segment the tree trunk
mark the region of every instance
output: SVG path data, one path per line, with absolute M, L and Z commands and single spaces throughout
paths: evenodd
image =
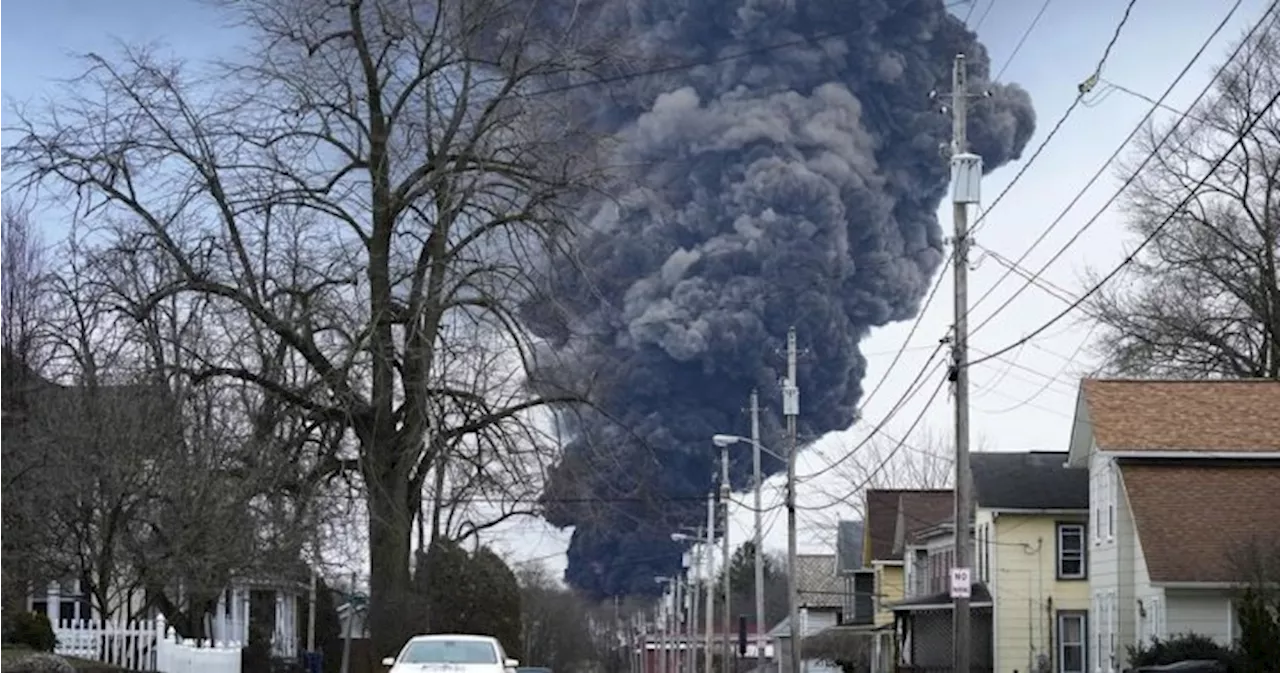
M 409 565 L 412 527 L 412 513 L 407 506 L 406 481 L 396 478 L 393 472 L 367 484 L 368 524 L 371 576 L 368 614 L 371 640 L 375 656 L 379 659 L 395 655 L 410 635 L 412 619 L 409 610 L 412 603 Z

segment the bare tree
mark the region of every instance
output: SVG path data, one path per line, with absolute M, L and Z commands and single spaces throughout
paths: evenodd
M 528 665 L 549 667 L 553 670 L 579 670 L 596 661 L 598 656 L 592 637 L 589 620 L 589 607 L 582 598 L 566 587 L 557 584 L 543 566 L 534 565 L 523 568 L 518 575 L 521 586 L 521 604 L 523 639 L 525 646 L 524 660 Z
M 459 543 L 516 517 L 538 515 L 537 501 L 548 469 L 557 456 L 557 442 L 542 427 L 539 410 L 532 409 L 494 422 L 474 424 L 475 432 L 456 434 L 437 447 L 431 476 L 426 482 L 430 503 L 429 540 L 442 536 Z M 445 398 L 436 399 L 432 409 L 436 427 L 446 428 L 467 426 L 493 415 L 496 410 L 519 404 L 525 398 L 522 363 L 509 343 L 484 324 L 450 326 L 441 347 L 440 387 L 472 391 L 474 398 L 465 404 Z
M 376 650 L 391 653 L 407 634 L 399 614 L 408 591 L 411 532 L 427 474 L 441 445 L 544 404 L 578 401 L 578 391 L 551 398 L 525 395 L 452 427 L 434 427 L 430 405 L 441 398 L 464 408 L 476 402 L 474 391 L 436 387 L 443 328 L 453 316 L 465 315 L 524 345 L 513 304 L 531 293 L 527 268 L 566 239 L 568 216 L 562 205 L 589 183 L 595 162 L 591 135 L 575 127 L 562 98 L 542 89 L 547 78 L 581 70 L 573 44 L 534 44 L 513 4 L 493 0 L 308 2 L 227 1 L 256 41 L 240 61 L 205 79 L 136 50 L 115 61 L 90 54 L 88 70 L 67 98 L 41 116 L 21 118 L 17 130 L 23 136 L 4 157 L 26 186 L 47 185 L 82 198 L 82 212 L 131 228 L 136 243 L 163 251 L 175 273 L 164 288 L 139 299 L 144 310 L 172 297 L 206 300 L 225 320 L 204 322 L 202 330 L 219 330 L 225 353 L 198 353 L 188 372 L 196 380 L 241 380 L 308 418 L 352 431 L 359 448 L 356 459 L 337 466 L 357 469 L 366 492 L 372 567 L 370 622 Z M 282 355 L 278 363 L 259 359 L 274 344 Z
M 8 597 L 25 596 L 27 581 L 52 578 L 35 576 L 38 570 L 47 566 L 40 551 L 49 548 L 48 530 L 38 524 L 48 491 L 42 487 L 14 488 L 20 484 L 38 482 L 46 473 L 47 459 L 43 455 L 21 450 L 25 440 L 17 428 L 30 406 L 39 385 L 37 373 L 44 363 L 41 355 L 40 313 L 47 308 L 47 260 L 42 242 L 29 215 L 5 203 L 0 226 L 0 255 L 2 259 L 0 278 L 3 299 L 0 303 L 0 347 L 3 351 L 3 383 L 0 387 L 3 407 L 4 441 L 0 445 L 3 452 L 3 483 L 0 491 L 3 495 L 3 589 L 5 610 L 19 607 Z
M 1280 205 L 1274 197 L 1280 182 L 1280 114 L 1267 103 L 1280 87 L 1280 31 L 1274 16 L 1267 16 L 1263 27 L 1221 71 L 1214 94 L 1188 113 L 1187 120 L 1175 127 L 1150 126 L 1136 151 L 1139 158 L 1152 157 L 1125 195 L 1130 230 L 1150 243 L 1129 264 L 1125 283 L 1110 282 L 1091 302 L 1090 312 L 1104 327 L 1096 347 L 1112 371 L 1127 375 L 1280 378 Z M 1224 154 L 1229 158 L 1202 185 L 1198 184 Z

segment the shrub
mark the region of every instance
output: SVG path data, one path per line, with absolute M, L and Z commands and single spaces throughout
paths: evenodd
M 1235 670 L 1236 657 L 1232 649 L 1222 646 L 1209 637 L 1198 634 L 1188 633 L 1164 640 L 1153 638 L 1150 645 L 1128 646 L 1130 665 L 1134 667 L 1164 665 L 1193 660 L 1206 660 L 1220 662 L 1227 666 L 1228 671 Z
M 6 637 L 8 644 L 21 645 L 40 652 L 51 652 L 55 649 L 57 642 L 51 623 L 46 615 L 33 612 L 26 612 L 15 615 L 10 624 Z

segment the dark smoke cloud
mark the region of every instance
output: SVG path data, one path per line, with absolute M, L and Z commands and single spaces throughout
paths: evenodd
M 615 161 L 628 169 L 611 197 L 583 209 L 592 229 L 579 242 L 577 264 L 559 263 L 551 300 L 528 306 L 527 321 L 554 349 L 542 376 L 563 379 L 599 378 L 601 413 L 564 419 L 573 444 L 548 489 L 551 523 L 574 528 L 566 580 L 598 596 L 657 591 L 653 577 L 678 568 L 679 550 L 668 535 L 682 525 L 700 525 L 715 464 L 710 435 L 747 430 L 743 408 L 752 387 L 758 387 L 767 406 L 765 439 L 781 449 L 778 417 L 787 327 L 796 324 L 801 348 L 802 436 L 849 428 L 854 420 L 866 363 L 858 345 L 873 327 L 912 318 L 944 256 L 943 235 L 935 214 L 948 187 L 948 166 L 938 147 L 949 139 L 950 121 L 927 94 L 948 89 L 954 54 L 967 54 L 974 91 L 991 91 L 970 113 L 970 141 L 990 170 L 1018 157 L 1035 126 L 1029 95 L 1018 86 L 989 84 L 987 52 L 939 0 L 540 0 L 527 25 L 552 36 L 570 24 L 619 48 L 635 68 L 699 61 L 707 65 L 575 92 L 583 115 L 619 140 Z M 750 451 L 734 451 L 733 480 L 738 489 L 749 483 Z M 768 51 L 760 48 L 815 37 L 800 46 Z M 565 504 L 579 497 L 598 502 Z M 755 50 L 748 58 L 725 57 Z

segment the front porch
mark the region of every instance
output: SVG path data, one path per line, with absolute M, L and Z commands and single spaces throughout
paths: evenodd
M 954 673 L 953 662 L 953 602 L 948 593 L 944 592 L 905 600 L 893 606 L 898 655 L 897 670 L 901 673 Z M 971 647 L 970 673 L 993 673 L 993 617 L 991 596 L 986 587 L 979 583 L 973 585 L 970 604 L 971 622 Z

